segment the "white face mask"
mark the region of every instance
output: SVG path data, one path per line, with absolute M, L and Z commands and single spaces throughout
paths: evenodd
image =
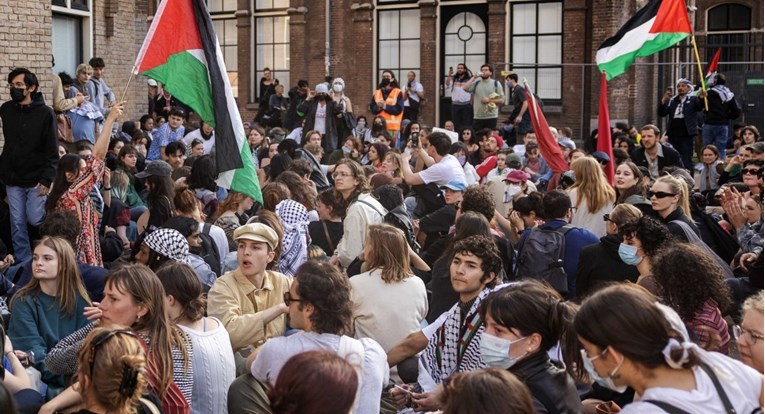
M 497 337 L 485 332 L 481 334 L 481 342 L 480 346 L 481 356 L 484 362 L 491 367 L 503 369 L 508 369 L 517 363 L 521 359 L 526 356 L 528 352 L 518 357 L 511 357 L 509 353 L 511 345 L 525 339 L 525 337 L 512 341 Z
M 611 372 L 607 378 L 603 378 L 598 375 L 595 369 L 592 361 L 598 358 L 604 354 L 606 350 L 599 355 L 592 358 L 588 357 L 584 349 L 580 349 L 581 354 L 584 367 L 590 376 L 600 385 L 618 393 L 622 393 L 626 391 L 627 387 L 626 385 L 618 386 L 613 382 L 613 377 L 623 364 L 623 360 L 619 363 L 615 369 Z
M 337 93 L 339 93 L 343 92 L 343 86 L 339 84 L 334 84 L 333 87 L 333 91 Z

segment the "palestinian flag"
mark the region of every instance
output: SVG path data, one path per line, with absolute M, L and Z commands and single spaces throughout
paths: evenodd
M 646 57 L 672 46 L 691 35 L 692 31 L 685 1 L 681 0 L 649 0 L 648 4 L 637 12 L 615 35 L 601 44 L 596 55 L 596 61 L 601 72 L 605 70 L 608 80 L 625 73 L 637 57 Z
M 245 194 L 262 203 L 262 197 L 243 125 L 231 88 L 220 47 L 204 0 L 163 0 L 159 6 L 137 58 L 133 73 L 144 75 L 162 83 L 166 91 L 193 109 L 203 121 L 214 127 L 216 140 L 215 144 L 216 164 L 219 172 L 218 185 Z

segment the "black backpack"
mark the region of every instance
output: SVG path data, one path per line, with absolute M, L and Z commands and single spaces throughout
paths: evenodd
M 220 254 L 217 248 L 217 246 L 210 234 L 211 224 L 209 223 L 204 223 L 203 230 L 200 234 L 201 244 L 201 251 L 199 255 L 210 267 L 213 272 L 219 277 L 221 276 L 221 261 Z
M 568 291 L 568 279 L 564 267 L 564 260 L 566 244 L 565 235 L 575 227 L 565 225 L 557 229 L 532 228 L 525 240 L 523 247 L 518 256 L 517 277 L 534 279 L 546 282 L 562 295 L 566 295 Z
M 413 227 L 410 219 L 400 206 L 386 213 L 383 218 L 383 222 L 393 226 L 403 231 L 406 237 L 407 242 L 414 252 L 419 254 L 420 246 L 416 239 Z

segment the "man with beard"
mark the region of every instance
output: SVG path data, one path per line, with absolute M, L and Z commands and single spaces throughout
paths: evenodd
M 455 75 L 450 67 L 446 85 L 450 89 L 452 101 L 451 113 L 455 131 L 460 131 L 464 128 L 472 126 L 473 120 L 473 113 L 472 98 L 471 94 L 464 89 L 465 85 L 471 80 L 471 76 L 464 63 L 457 64 L 457 71 Z
M 493 70 L 490 65 L 486 64 L 481 66 L 479 74 L 475 76 L 464 86 L 464 90 L 473 94 L 473 130 L 477 131 L 485 128 L 494 129 L 497 127 L 497 122 L 499 110 L 499 105 L 504 104 L 504 89 L 498 80 L 492 78 Z
M 662 117 L 669 117 L 667 134 L 669 138 L 669 143 L 681 154 L 683 164 L 688 171 L 693 169 L 692 159 L 694 143 L 698 130 L 699 113 L 703 110 L 703 103 L 701 99 L 692 95 L 693 87 L 690 81 L 686 79 L 679 79 L 676 85 L 677 94 L 673 97 L 671 87 L 666 90 L 658 109 L 658 115 Z
M 393 139 L 395 140 L 401 128 L 404 110 L 404 95 L 401 90 L 393 72 L 385 69 L 382 73 L 382 78 L 378 88 L 374 93 L 369 106 L 369 111 L 375 115 L 382 116 L 386 122 L 387 129 Z
M 644 126 L 641 130 L 642 140 L 642 147 L 635 150 L 631 155 L 632 160 L 638 167 L 642 166 L 648 168 L 651 176 L 654 179 L 658 178 L 661 170 L 667 166 L 675 166 L 682 167 L 682 162 L 680 158 L 680 154 L 675 150 L 668 146 L 664 145 L 659 142 L 660 132 L 659 128 L 654 125 L 649 125 Z

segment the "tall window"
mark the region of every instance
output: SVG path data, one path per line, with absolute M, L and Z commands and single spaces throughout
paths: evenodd
M 88 61 L 92 54 L 92 0 L 52 0 L 52 49 L 55 61 L 54 73 L 65 71 L 73 77 L 78 64 Z
M 289 18 L 286 11 L 289 6 L 289 0 L 255 0 L 254 27 L 254 45 L 255 43 L 252 77 L 251 101 L 256 101 L 260 93 L 260 80 L 263 76 L 264 67 L 271 69 L 272 76 L 288 89 L 290 84 L 290 49 Z
M 445 73 L 450 67 L 455 74 L 459 63 L 464 63 L 467 68 L 476 74 L 479 70 L 480 66 L 486 63 L 486 41 L 487 37 L 485 25 L 483 21 L 477 14 L 470 12 L 462 12 L 451 18 L 447 24 L 444 31 L 444 59 Z M 452 88 L 445 88 L 445 97 L 451 97 Z
M 213 20 L 214 27 L 223 56 L 226 69 L 234 97 L 238 97 L 238 61 L 237 48 L 238 40 L 235 14 L 237 6 L 237 0 L 207 0 L 208 9 Z
M 403 85 L 406 81 L 407 72 L 414 71 L 418 79 L 420 74 L 420 9 L 405 9 L 403 10 L 384 10 L 378 12 L 378 41 L 377 45 L 378 55 L 377 65 L 378 69 L 376 83 L 381 77 L 382 71 L 388 69 L 394 73 L 399 83 Z
M 562 65 L 563 43 L 562 34 L 563 4 L 560 0 L 551 2 L 519 3 L 512 3 L 510 40 L 511 56 L 515 71 L 521 79 L 525 77 L 528 81 L 530 86 L 541 98 L 553 101 L 561 100 L 562 82 Z
M 709 59 L 714 54 L 717 48 L 722 48 L 720 61 L 729 62 L 737 62 L 749 61 L 751 57 L 749 46 L 752 46 L 751 21 L 751 8 L 737 4 L 723 4 L 709 9 L 707 16 L 707 52 Z

